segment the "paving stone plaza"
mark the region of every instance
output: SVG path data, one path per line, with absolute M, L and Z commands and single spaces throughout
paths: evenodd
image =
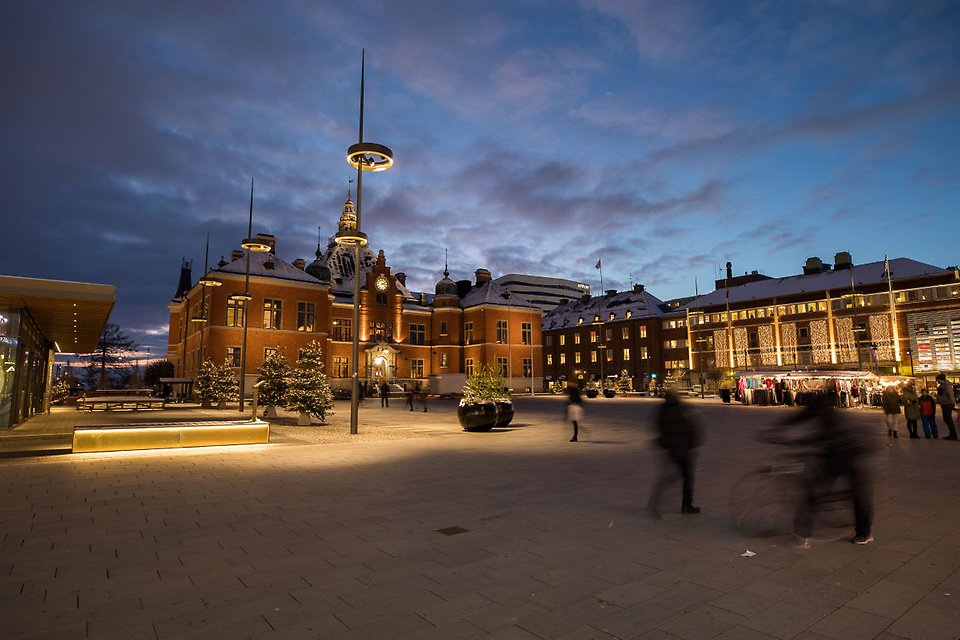
M 125 453 L 6 456 L 0 458 L 0 639 L 360 638 L 641 639 L 958 639 L 960 623 L 960 443 L 905 439 L 888 442 L 879 410 L 846 410 L 877 443 L 875 543 L 865 546 L 848 544 L 853 529 L 821 531 L 810 550 L 795 549 L 791 536 L 747 537 L 731 525 L 730 496 L 737 479 L 772 458 L 777 448 L 754 439 L 758 428 L 776 423 L 795 408 L 723 406 L 711 399 L 688 401 L 707 431 L 698 466 L 696 502 L 704 511 L 698 516 L 679 515 L 680 486 L 671 487 L 662 521 L 645 516 L 645 502 L 661 461 L 651 430 L 657 399 L 619 398 L 589 401 L 580 443 L 570 443 L 561 397 L 516 398 L 517 418 L 506 430 L 464 434 L 457 425 L 453 401 L 434 401 L 428 413 L 367 403 L 360 412 L 360 436 L 342 434 L 350 407 L 340 402 L 330 427 L 276 427 L 271 445 Z M 24 425 L 55 440 L 66 424 L 129 420 L 133 414 L 83 416 L 62 410 Z M 164 418 L 188 411 L 165 410 Z

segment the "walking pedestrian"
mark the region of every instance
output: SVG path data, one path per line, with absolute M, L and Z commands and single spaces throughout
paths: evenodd
M 414 396 L 416 394 L 412 391 L 406 391 L 406 397 L 407 403 L 411 412 L 414 411 Z
M 837 391 L 828 387 L 825 394 L 812 394 L 811 400 L 804 409 L 785 421 L 783 425 L 792 425 L 808 420 L 815 420 L 819 429 L 809 436 L 794 440 L 798 444 L 812 444 L 817 446 L 817 455 L 804 467 L 803 492 L 794 521 L 794 533 L 800 539 L 799 548 L 809 549 L 815 514 L 820 496 L 833 485 L 840 476 L 848 476 L 850 485 L 855 519 L 855 536 L 849 541 L 860 546 L 874 542 L 872 534 L 873 506 L 873 491 L 868 465 L 869 455 L 874 449 L 869 439 L 858 433 L 853 424 L 834 408 Z
M 578 442 L 579 424 L 582 420 L 583 414 L 583 399 L 578 384 L 576 382 L 569 384 L 566 391 L 567 395 L 567 404 L 566 408 L 567 420 L 571 422 L 573 427 L 573 435 L 569 442 Z
M 702 444 L 702 430 L 699 424 L 681 401 L 676 392 L 671 389 L 665 392 L 664 403 L 660 406 L 657 423 L 659 433 L 658 445 L 665 450 L 666 456 L 661 474 L 648 501 L 647 512 L 654 518 L 660 518 L 660 500 L 664 489 L 679 475 L 682 480 L 682 491 L 681 514 L 699 514 L 701 509 L 693 505 L 695 452 Z
M 950 434 L 942 439 L 958 441 L 958 436 L 952 415 L 956 404 L 954 388 L 952 384 L 946 380 L 945 374 L 941 373 L 935 377 L 938 382 L 937 397 L 937 402 L 940 406 L 943 420 Z
M 386 382 L 382 382 L 379 388 L 381 400 L 381 407 L 389 407 L 389 386 Z
M 920 409 L 918 401 L 918 397 L 913 383 L 909 382 L 904 388 L 901 396 L 904 407 L 904 414 L 910 439 L 918 439 L 918 421 L 920 417 Z
M 918 400 L 921 422 L 925 438 L 939 438 L 936 420 L 936 401 L 930 394 L 928 389 L 924 387 Z
M 901 412 L 901 399 L 895 387 L 888 386 L 883 389 L 881 396 L 881 404 L 883 411 L 889 437 L 898 439 L 897 426 Z

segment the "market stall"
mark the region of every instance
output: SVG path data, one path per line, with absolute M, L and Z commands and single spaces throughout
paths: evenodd
M 806 404 L 810 396 L 823 393 L 827 382 L 832 382 L 832 387 L 836 390 L 838 406 L 845 407 L 854 407 L 862 404 L 871 405 L 875 401 L 879 404 L 879 396 L 883 386 L 875 373 L 859 371 L 745 371 L 733 374 L 736 386 L 735 399 L 743 404 L 764 405 L 783 405 Z

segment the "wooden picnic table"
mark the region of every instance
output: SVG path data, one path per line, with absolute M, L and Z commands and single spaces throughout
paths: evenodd
M 77 410 L 82 411 L 93 411 L 99 409 L 106 411 L 123 410 L 162 409 L 165 405 L 165 399 L 153 397 L 134 395 L 126 396 L 111 395 L 107 396 L 94 396 L 77 399 Z

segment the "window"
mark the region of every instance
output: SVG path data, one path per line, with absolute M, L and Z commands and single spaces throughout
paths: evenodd
M 592 363 L 596 363 L 597 361 L 597 352 L 595 351 L 591 351 L 590 354 Z
M 263 321 L 262 325 L 264 329 L 280 329 L 281 321 L 282 301 L 274 299 L 264 299 L 263 306 Z
M 566 364 L 566 354 L 561 353 L 560 355 L 559 353 L 559 364 L 562 365 Z
M 410 361 L 410 365 L 411 369 L 410 374 L 412 378 L 418 378 L 422 379 L 424 376 L 424 360 L 417 358 L 412 358 Z
M 581 337 L 580 333 L 575 333 L 574 336 L 574 344 L 580 344 L 581 342 Z
M 548 347 L 552 347 L 553 345 L 553 336 L 549 335 L 544 337 L 545 346 Z
M 589 337 L 591 343 L 596 343 L 598 338 L 598 332 L 595 330 L 591 330 L 590 333 Z
M 264 359 L 265 359 L 271 356 L 277 352 L 277 348 L 265 348 L 264 351 Z
M 676 339 L 672 340 L 664 340 L 664 348 L 670 349 L 673 348 L 686 348 L 687 344 L 687 339 Z
M 227 347 L 227 359 L 232 367 L 241 367 L 241 347 Z
M 378 305 L 386 305 L 388 301 L 387 293 L 377 292 L 375 296 L 375 300 Z
M 645 360 L 649 358 L 649 356 L 648 347 L 644 346 L 641 346 L 639 352 L 640 358 Z
M 533 377 L 532 363 L 532 359 L 528 358 L 523 358 L 522 363 L 522 373 L 523 377 Z
M 559 344 L 560 346 L 564 346 L 566 341 L 565 339 L 565 335 L 563 334 L 562 333 L 559 337 Z
M 548 366 L 552 366 L 553 362 L 553 354 L 547 354 L 546 357 L 546 363 Z
M 630 339 L 629 338 L 629 328 L 627 327 L 622 327 L 621 330 L 621 339 L 626 340 Z
M 612 329 L 606 329 L 604 333 L 604 340 L 609 342 L 612 338 Z
M 507 343 L 509 339 L 508 332 L 508 322 L 505 320 L 497 320 L 496 325 L 496 342 L 502 344 Z
M 336 341 L 352 341 L 352 319 L 338 318 L 333 320 L 333 335 L 332 339 Z
M 473 321 L 464 323 L 464 344 L 472 344 L 474 339 Z
M 448 354 L 444 352 L 442 352 L 441 354 L 440 352 L 440 357 L 439 366 L 442 368 L 446 368 L 448 365 Z
M 499 355 L 496 359 L 496 363 L 500 376 L 505 377 L 509 376 L 508 365 L 508 357 L 499 357 Z
M 231 299 L 227 298 L 226 317 L 226 326 L 231 327 L 242 327 L 244 320 L 244 312 L 245 302 Z
M 440 335 L 443 336 L 447 336 L 448 334 L 448 325 L 447 321 L 441 321 L 440 324 Z
M 574 362 L 578 365 L 581 361 L 581 353 L 579 352 L 575 352 L 574 355 Z
M 298 302 L 297 323 L 297 331 L 304 332 L 313 332 L 315 329 L 315 303 Z
M 369 328 L 368 339 L 377 342 L 385 340 L 387 336 L 386 323 L 381 321 L 369 321 Z
M 624 348 L 622 357 L 623 361 L 630 361 L 630 348 Z
M 606 349 L 605 352 L 606 361 L 610 363 L 613 359 L 613 350 L 611 349 Z
M 521 341 L 523 345 L 532 345 L 532 323 L 528 322 L 521 322 Z
M 465 358 L 465 367 L 464 367 L 466 375 L 473 375 L 475 367 L 473 358 Z
M 809 332 L 808 327 L 798 327 L 798 337 L 801 338 L 805 338 L 809 337 Z M 750 345 L 753 346 L 755 345 Z
M 409 343 L 415 345 L 421 345 L 425 344 L 425 324 L 412 324 L 409 325 Z
M 647 337 L 647 329 L 646 325 L 641 325 L 639 328 L 639 338 L 643 339 Z
M 349 358 L 344 356 L 333 356 L 333 376 L 339 378 L 344 378 L 351 377 L 351 373 L 349 367 Z

